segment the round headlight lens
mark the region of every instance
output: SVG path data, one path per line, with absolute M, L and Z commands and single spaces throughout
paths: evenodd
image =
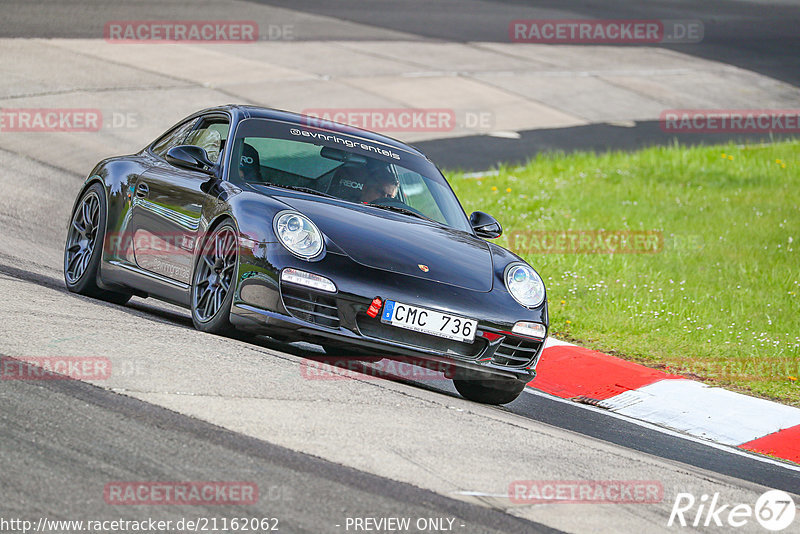
M 320 254 L 323 248 L 323 242 L 322 235 L 312 221 L 300 213 L 288 211 L 279 213 L 276 217 L 274 225 L 276 234 L 281 244 L 291 252 L 305 259 L 310 259 L 315 257 Z
M 506 269 L 505 280 L 506 288 L 515 300 L 523 306 L 531 308 L 537 307 L 542 304 L 545 297 L 545 288 L 543 282 L 537 273 L 529 266 L 525 264 L 517 263 L 510 266 Z

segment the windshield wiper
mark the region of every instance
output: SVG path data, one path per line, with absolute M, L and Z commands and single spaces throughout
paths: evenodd
M 419 218 L 432 222 L 439 224 L 438 222 L 418 212 L 405 208 L 397 206 L 383 204 L 371 203 L 365 203 L 366 205 L 395 212 L 413 216 Z
M 292 190 L 313 194 L 329 198 L 338 198 L 334 196 L 311 188 L 300 186 L 280 184 L 269 182 L 259 182 L 260 185 L 263 185 Z

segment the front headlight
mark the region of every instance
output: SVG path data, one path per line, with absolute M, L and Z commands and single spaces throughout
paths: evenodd
M 309 218 L 295 211 L 282 211 L 275 216 L 274 223 L 275 232 L 281 244 L 292 253 L 304 259 L 311 259 L 319 255 L 323 248 L 323 241 L 321 233 Z
M 521 263 L 514 263 L 507 267 L 505 273 L 505 284 L 508 291 L 515 300 L 523 306 L 530 308 L 535 308 L 542 304 L 545 297 L 545 288 L 542 280 L 536 272 L 528 265 Z

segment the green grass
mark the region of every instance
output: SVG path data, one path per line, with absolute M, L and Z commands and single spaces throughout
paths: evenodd
M 621 357 L 795 405 L 800 403 L 800 140 L 763 146 L 659 147 L 632 153 L 541 155 L 524 167 L 502 167 L 497 176 L 466 178 L 457 172 L 447 175 L 467 211 L 483 210 L 499 218 L 506 232 L 498 242 L 514 250 L 534 266 L 547 284 L 552 335 Z M 658 231 L 664 238 L 660 252 L 640 254 L 558 253 L 530 253 L 529 231 L 600 230 L 615 231 Z

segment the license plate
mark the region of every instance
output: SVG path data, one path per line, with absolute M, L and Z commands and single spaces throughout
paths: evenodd
M 386 300 L 381 318 L 382 322 L 390 325 L 457 341 L 473 342 L 478 322 L 475 320 L 393 301 Z

